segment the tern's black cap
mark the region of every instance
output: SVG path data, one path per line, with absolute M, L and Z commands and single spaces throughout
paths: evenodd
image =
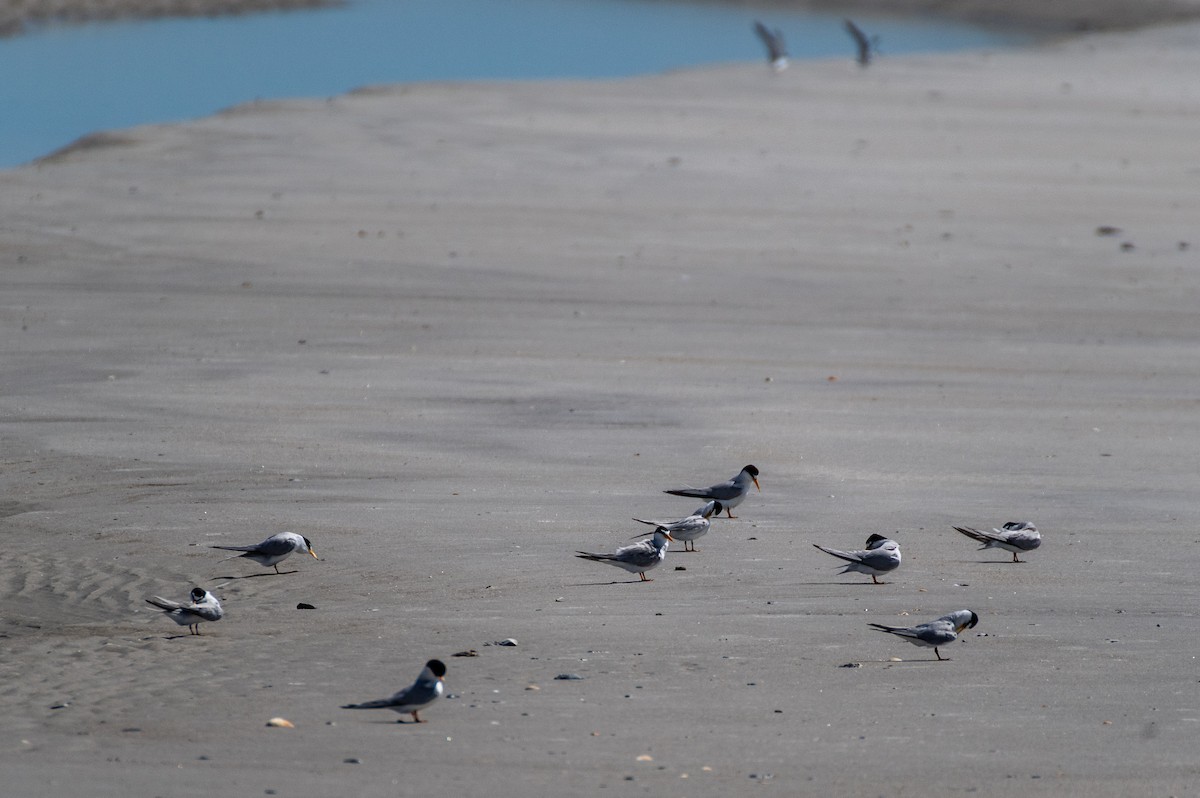
M 441 661 L 436 659 L 431 659 L 426 663 L 426 667 L 437 677 L 443 677 L 447 671 L 445 664 Z

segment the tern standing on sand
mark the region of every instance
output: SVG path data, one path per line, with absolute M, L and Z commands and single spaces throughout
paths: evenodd
M 646 577 L 646 572 L 657 567 L 664 561 L 669 543 L 673 539 L 669 533 L 660 528 L 655 530 L 653 539 L 618 548 L 614 553 L 595 553 L 579 551 L 576 556 L 580 558 L 612 565 L 633 573 L 638 573 L 643 582 L 654 581 Z
M 953 642 L 964 629 L 975 627 L 979 619 L 973 611 L 964 609 L 950 613 L 931 622 L 911 627 L 895 627 L 874 623 L 867 624 L 874 628 L 900 637 L 915 645 L 923 647 L 932 647 L 938 660 L 943 660 L 938 651 L 938 647 Z
M 747 465 L 734 477 L 724 482 L 718 483 L 706 488 L 685 488 L 666 490 L 666 494 L 720 501 L 730 519 L 735 518 L 730 511 L 744 501 L 752 484 L 761 492 L 761 487 L 758 481 L 759 470 L 753 465 Z
M 223 616 L 223 609 L 218 599 L 201 587 L 194 587 L 190 593 L 190 603 L 181 603 L 155 596 L 145 601 L 164 611 L 165 615 L 181 626 L 188 626 L 190 634 L 199 635 L 199 624 L 206 621 L 211 622 L 219 621 Z
M 319 559 L 313 550 L 311 542 L 305 537 L 293 532 L 282 532 L 271 536 L 258 544 L 243 546 L 229 546 L 213 545 L 212 548 L 231 551 L 244 552 L 233 556 L 248 558 L 265 567 L 274 567 L 276 573 L 280 573 L 277 564 L 295 552 L 307 552 L 315 559 Z
M 418 713 L 431 705 L 443 695 L 446 666 L 440 660 L 430 659 L 413 684 L 399 691 L 389 698 L 376 700 L 358 704 L 343 705 L 342 709 L 389 709 L 401 714 L 411 714 L 415 722 L 422 723 Z

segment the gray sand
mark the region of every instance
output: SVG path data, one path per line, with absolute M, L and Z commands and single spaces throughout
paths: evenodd
M 758 63 L 616 82 L 412 86 L 374 89 L 327 101 L 261 103 L 190 124 L 107 133 L 37 166 L 0 174 L 1 463 L 0 760 L 8 794 L 116 796 L 673 795 L 1189 795 L 1200 785 L 1195 492 L 1200 403 L 1197 122 L 1200 118 L 1200 27 L 1107 35 L 1031 51 L 798 64 L 778 77 Z M 699 554 L 670 553 L 651 583 L 571 554 L 617 546 L 643 530 L 629 518 L 681 516 L 698 504 L 660 490 L 728 478 L 747 462 L 759 466 L 763 488 L 698 542 Z M 435 655 L 448 662 L 450 693 L 419 725 L 337 707 L 401 688 Z M 982 622 L 942 652 L 949 663 L 866 626 L 928 620 L 959 607 L 978 611 Z M 251 542 L 286 528 L 310 536 L 322 561 L 292 557 L 281 577 L 206 547 Z M 905 564 L 879 587 L 809 545 L 855 549 L 874 531 L 900 540 Z M 143 603 L 150 594 L 181 598 L 193 583 L 218 593 L 228 615 L 192 638 Z M 951 524 L 991 527 L 1009 520 L 1035 520 L 1046 540 L 1021 566 L 954 533 Z

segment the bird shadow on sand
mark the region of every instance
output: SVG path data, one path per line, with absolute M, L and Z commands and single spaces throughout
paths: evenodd
M 865 587 L 869 588 L 887 586 L 898 584 L 893 582 L 880 582 L 878 583 L 870 582 L 805 582 L 798 584 L 803 584 L 809 586 L 827 586 L 850 587 Z
M 861 660 L 856 662 L 863 667 L 870 666 L 880 666 L 885 667 L 911 665 L 925 665 L 940 662 L 949 662 L 953 659 L 946 656 L 941 659 L 933 658 L 929 658 L 902 660 Z
M 568 586 L 578 587 L 591 586 L 602 586 L 622 584 L 638 584 L 644 582 L 640 579 L 633 579 L 631 580 L 617 580 L 605 582 L 583 583 L 576 583 Z M 649 582 L 655 581 L 652 579 L 644 580 L 644 581 Z
M 207 636 L 202 634 L 196 635 L 189 633 L 181 633 L 183 634 L 171 635 L 153 635 L 140 638 L 144 641 L 159 639 L 164 640 L 174 640 L 184 638 L 202 638 Z
M 235 580 L 239 580 L 251 578 L 270 577 L 299 573 L 298 569 L 294 570 L 278 572 L 273 571 L 269 572 L 245 575 L 215 576 L 211 579 Z

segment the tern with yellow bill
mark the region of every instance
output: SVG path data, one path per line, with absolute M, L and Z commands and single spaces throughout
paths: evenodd
M 663 491 L 667 494 L 720 501 L 729 518 L 733 518 L 731 510 L 742 502 L 747 497 L 751 483 L 761 492 L 761 487 L 758 481 L 759 470 L 753 465 L 747 465 L 734 477 L 724 482 L 718 483 L 706 488 L 694 488 L 688 487 Z
M 212 548 L 231 551 L 244 552 L 228 559 L 242 557 L 250 559 L 265 567 L 274 567 L 279 574 L 278 564 L 293 553 L 306 552 L 315 559 L 319 559 L 313 550 L 311 542 L 305 537 L 293 532 L 282 532 L 271 536 L 258 544 L 245 546 L 229 546 L 213 545 Z

